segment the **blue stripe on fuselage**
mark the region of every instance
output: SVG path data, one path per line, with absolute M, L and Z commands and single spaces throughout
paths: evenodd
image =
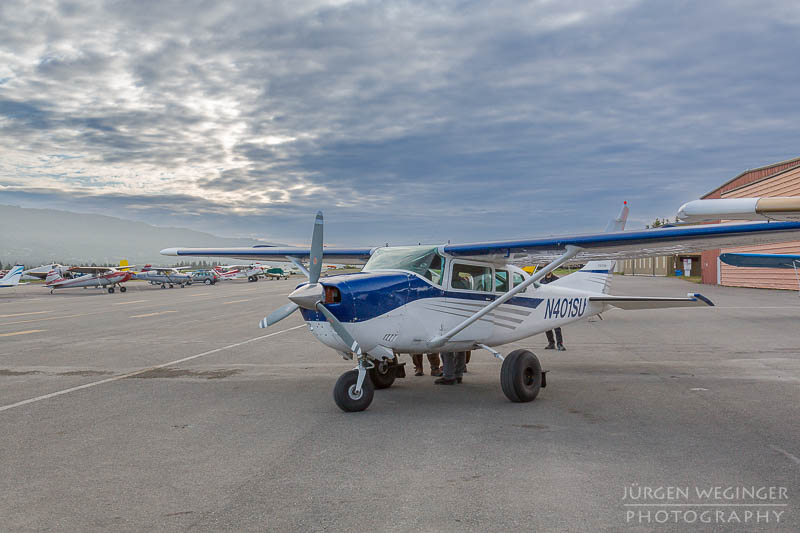
M 499 296 L 491 293 L 448 291 L 433 285 L 412 274 L 388 272 L 364 273 L 331 277 L 324 280 L 322 284 L 339 288 L 343 300 L 339 303 L 325 305 L 337 319 L 344 323 L 361 322 L 380 316 L 413 301 L 431 298 L 446 298 L 481 301 L 493 301 Z M 536 309 L 544 301 L 540 298 L 513 296 L 506 304 Z M 324 315 L 316 311 L 300 309 L 305 321 L 325 321 Z

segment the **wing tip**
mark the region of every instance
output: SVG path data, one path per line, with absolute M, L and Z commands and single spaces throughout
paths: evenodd
M 708 298 L 699 293 L 693 293 L 691 296 L 705 303 L 709 306 L 715 306 L 715 304 Z

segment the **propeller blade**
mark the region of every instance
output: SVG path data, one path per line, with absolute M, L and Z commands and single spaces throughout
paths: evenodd
M 322 304 L 318 303 L 316 307 L 326 318 L 331 324 L 333 328 L 346 345 L 350 347 L 349 349 L 358 356 L 362 355 L 360 346 L 354 338 L 349 333 L 338 319 Z
M 309 283 L 314 284 L 318 282 L 321 273 L 323 256 L 323 214 L 319 210 L 316 216 L 312 239 L 309 262 Z
M 274 311 L 268 316 L 262 319 L 259 324 L 259 327 L 263 329 L 268 327 L 287 317 L 299 308 L 299 306 L 292 302 L 291 302 L 280 307 Z

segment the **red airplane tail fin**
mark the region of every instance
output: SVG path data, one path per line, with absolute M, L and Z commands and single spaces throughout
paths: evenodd
M 56 270 L 51 270 L 47 275 L 45 281 L 46 283 L 50 283 L 61 280 L 62 278 L 61 274 Z

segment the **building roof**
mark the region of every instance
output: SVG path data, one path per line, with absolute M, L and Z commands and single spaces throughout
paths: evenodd
M 703 199 L 716 198 L 720 198 L 722 194 L 731 190 L 779 173 L 794 167 L 800 166 L 800 157 L 744 171 L 735 177 L 701 197 Z

